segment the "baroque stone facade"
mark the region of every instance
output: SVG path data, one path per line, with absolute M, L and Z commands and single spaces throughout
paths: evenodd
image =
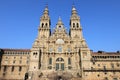
M 67 33 L 64 25 L 60 17 L 59 18 L 55 28 L 53 32 L 51 34 L 51 27 L 50 29 L 51 21 L 49 15 L 49 11 L 47 6 L 44 10 L 43 14 L 40 19 L 40 24 L 38 30 L 38 35 L 33 44 L 32 48 L 30 49 L 0 49 L 0 80 L 50 80 L 119 80 L 120 78 L 120 55 L 119 51 L 117 52 L 104 52 L 102 51 L 94 52 L 90 50 L 82 34 L 82 29 L 79 16 L 77 13 L 77 11 L 73 5 L 70 21 L 70 28 L 69 33 Z

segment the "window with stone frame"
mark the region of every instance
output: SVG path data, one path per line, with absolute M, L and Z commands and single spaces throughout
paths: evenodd
M 49 52 L 52 53 L 53 49 L 54 48 L 49 48 Z
M 58 52 L 62 52 L 62 46 L 58 46 Z
M 75 27 L 75 23 L 73 23 L 73 29 Z
M 52 58 L 49 58 L 49 65 L 53 64 L 52 63 Z
M 68 58 L 68 65 L 71 65 L 71 58 Z
M 21 72 L 22 71 L 22 67 L 20 65 L 19 67 L 19 72 Z
M 71 49 L 69 47 L 67 51 L 68 51 L 69 54 L 71 51 Z
M 7 69 L 7 66 L 4 66 L 3 72 L 4 70 L 4 73 Z
M 64 70 L 64 63 L 61 63 L 61 70 Z
M 11 70 L 13 73 L 14 69 L 14 66 L 12 66 Z
M 77 23 L 77 28 L 79 28 L 79 23 Z
M 117 78 L 113 78 L 113 80 L 119 80 Z
M 111 64 L 111 68 L 114 68 L 114 64 L 112 62 Z

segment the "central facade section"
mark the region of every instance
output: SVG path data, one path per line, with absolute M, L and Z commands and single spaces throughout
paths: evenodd
M 30 64 L 28 72 L 29 74 L 29 79 L 32 80 L 59 80 L 63 79 L 68 80 L 74 79 L 76 80 L 84 77 L 82 73 L 83 69 L 87 67 L 88 69 L 90 66 L 90 51 L 87 45 L 85 40 L 82 35 L 82 28 L 80 22 L 80 17 L 79 17 L 75 8 L 75 7 L 72 8 L 72 12 L 70 20 L 70 28 L 69 33 L 67 33 L 64 25 L 61 19 L 62 18 L 59 18 L 53 33 L 51 33 L 50 25 L 51 25 L 48 8 L 46 7 L 40 19 L 40 25 L 38 31 L 38 35 L 36 39 L 33 44 L 31 51 L 30 58 Z

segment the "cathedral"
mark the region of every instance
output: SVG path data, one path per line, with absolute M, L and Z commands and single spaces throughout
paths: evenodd
M 67 32 L 61 18 L 59 17 L 55 28 L 53 32 L 51 32 L 51 19 L 50 19 L 48 7 L 45 7 L 45 8 L 41 17 L 40 18 L 40 23 L 38 29 L 38 33 L 37 37 L 34 41 L 31 49 L 4 49 L 0 48 L 0 80 L 120 80 L 120 53 L 119 51 L 115 52 L 106 52 L 102 51 L 94 52 L 89 48 L 84 38 L 82 33 L 82 29 L 80 21 L 80 17 L 77 12 L 76 8 L 73 5 L 71 12 L 70 23 L 69 27 L 70 27 L 69 33 L 67 33 Z

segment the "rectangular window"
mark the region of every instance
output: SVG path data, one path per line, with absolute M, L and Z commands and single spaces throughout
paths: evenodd
M 62 63 L 61 66 L 61 70 L 64 70 L 64 63 Z
M 60 64 L 56 63 L 56 70 L 59 70 L 59 65 Z
M 106 70 L 106 66 L 102 66 L 104 67 L 104 70 Z
M 51 48 L 50 47 L 49 52 L 52 53 L 53 49 Z
M 13 62 L 13 65 L 16 61 L 15 59 Z
M 71 58 L 68 58 L 68 64 L 71 65 Z
M 62 47 L 60 45 L 58 48 L 58 52 L 62 52 Z
M 52 58 L 49 58 L 49 63 L 51 66 L 52 62 Z
M 113 80 L 119 80 L 117 78 L 113 78 Z
M 21 64 L 22 62 L 20 59 L 19 63 Z
M 14 67 L 13 65 L 11 71 L 13 72 L 14 71 Z
M 114 64 L 112 63 L 111 62 L 111 67 L 114 68 Z
M 20 65 L 19 67 L 19 71 L 22 71 L 22 67 Z
M 27 64 L 30 62 L 27 60 L 26 63 Z
M 71 51 L 69 47 L 68 49 L 68 53 L 72 52 Z
M 4 66 L 3 72 L 4 70 L 4 73 L 7 69 L 7 66 Z

